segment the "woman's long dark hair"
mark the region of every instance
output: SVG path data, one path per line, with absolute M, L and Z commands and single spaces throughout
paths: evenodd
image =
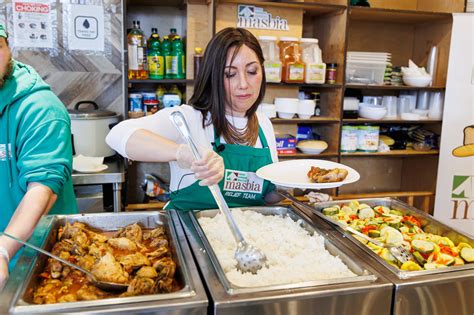
M 207 121 L 207 125 L 213 124 L 217 132 L 217 135 L 223 135 L 226 141 L 235 137 L 225 116 L 226 112 L 225 104 L 226 100 L 224 81 L 224 72 L 226 65 L 227 56 L 230 49 L 235 47 L 232 59 L 233 60 L 241 47 L 244 45 L 253 50 L 256 54 L 261 66 L 262 76 L 262 82 L 259 94 L 254 104 L 247 110 L 246 115 L 250 121 L 252 120 L 256 122 L 256 111 L 258 106 L 262 101 L 265 94 L 265 74 L 263 66 L 264 60 L 262 49 L 258 41 L 255 36 L 245 29 L 228 27 L 220 31 L 214 36 L 206 47 L 203 59 L 203 64 L 196 78 L 193 95 L 190 99 L 190 104 L 196 109 L 202 112 L 203 118 L 203 129 L 206 125 L 206 117 L 209 112 L 211 116 L 211 121 Z

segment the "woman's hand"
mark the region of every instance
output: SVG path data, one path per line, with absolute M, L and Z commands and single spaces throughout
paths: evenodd
M 2 255 L 0 255 L 0 293 L 7 282 L 9 276 L 8 269 L 8 260 Z
M 224 175 L 224 162 L 221 156 L 220 156 L 215 152 L 211 150 L 207 150 L 203 155 L 203 158 L 199 160 L 193 161 L 190 169 L 195 173 L 195 178 L 202 181 L 198 184 L 201 186 L 209 186 L 220 182 Z

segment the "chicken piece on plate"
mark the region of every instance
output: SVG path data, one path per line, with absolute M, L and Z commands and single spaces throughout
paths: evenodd
M 159 280 L 157 283 L 157 285 L 159 292 L 164 292 L 168 293 L 173 291 L 174 287 L 174 280 L 171 278 L 166 278 Z
M 124 293 L 120 296 L 133 296 L 147 294 L 152 294 L 156 292 L 156 285 L 154 280 L 149 278 L 139 277 L 135 277 L 130 283 L 128 287 L 127 292 Z
M 339 182 L 344 180 L 348 174 L 348 170 L 336 168 L 332 169 L 325 169 L 317 167 L 311 167 L 311 168 L 307 175 L 313 183 L 322 183 Z
M 176 265 L 172 259 L 172 258 L 168 257 L 164 257 L 153 264 L 153 267 L 157 270 L 159 274 L 158 278 L 161 279 L 167 277 L 172 279 L 174 275 L 176 270 Z
M 111 253 L 107 252 L 92 268 L 91 271 L 99 280 L 117 283 L 128 283 L 129 279 L 129 274 L 123 269 L 121 264 L 116 261 L 114 257 Z
M 143 266 L 137 271 L 136 275 L 137 277 L 154 278 L 158 277 L 158 273 L 157 273 L 156 269 L 150 266 Z
M 80 300 L 95 300 L 103 298 L 108 296 L 108 294 L 92 285 L 83 285 L 77 292 L 77 299 Z
M 86 255 L 82 256 L 78 256 L 77 259 L 77 265 L 87 270 L 91 270 L 93 265 L 96 263 L 96 258 L 95 260 L 94 256 L 89 255 Z
M 98 259 L 103 256 L 106 252 L 113 254 L 113 250 L 111 246 L 108 245 L 110 244 L 104 243 L 99 243 L 95 242 L 90 245 L 88 249 L 88 254 Z
M 153 247 L 169 247 L 169 243 L 166 237 L 164 236 L 160 236 L 162 237 L 155 238 L 150 242 L 150 246 Z
M 137 250 L 137 246 L 135 242 L 128 239 L 129 238 L 122 237 L 118 237 L 120 238 L 112 238 L 108 240 L 108 244 L 117 249 L 124 250 L 135 251 Z
M 169 250 L 167 247 L 160 247 L 154 251 L 146 254 L 146 255 L 150 260 L 154 260 L 159 259 L 163 257 L 168 254 Z
M 143 233 L 141 228 L 137 223 L 126 226 L 125 228 L 121 228 L 114 236 L 115 238 L 124 237 L 138 243 L 142 242 L 142 239 Z
M 147 240 L 151 238 L 154 239 L 166 234 L 164 227 L 158 227 L 150 231 L 145 232 L 143 235 L 143 240 Z
M 132 254 L 123 256 L 119 256 L 118 259 L 119 262 L 124 268 L 127 272 L 131 272 L 133 269 L 137 269 L 143 266 L 150 266 L 151 264 L 148 258 L 144 255 L 140 253 L 134 253 L 136 254 Z

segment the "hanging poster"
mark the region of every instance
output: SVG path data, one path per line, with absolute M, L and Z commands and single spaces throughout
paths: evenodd
M 38 0 L 28 0 L 24 1 L 20 0 L 13 0 L 13 34 L 15 47 L 36 48 L 40 48 L 53 49 L 53 14 L 51 6 L 51 2 Z
M 443 118 L 440 158 L 439 162 L 434 216 L 441 221 L 463 232 L 474 236 L 474 82 L 473 78 L 474 56 L 474 14 L 454 14 L 453 23 L 446 90 L 445 107 Z
M 68 12 L 69 16 L 68 37 L 68 50 L 79 50 L 97 52 L 104 52 L 104 39 L 105 41 L 104 32 L 104 10 L 103 6 L 93 5 L 86 5 L 70 4 Z

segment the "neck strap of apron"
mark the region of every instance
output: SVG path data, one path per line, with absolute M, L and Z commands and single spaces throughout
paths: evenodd
M 262 129 L 259 124 L 258 130 L 258 134 L 262 145 L 262 148 L 267 148 L 268 146 L 268 144 L 265 136 Z M 220 137 L 217 133 L 215 126 L 214 129 L 214 139 L 215 147 L 221 146 Z

